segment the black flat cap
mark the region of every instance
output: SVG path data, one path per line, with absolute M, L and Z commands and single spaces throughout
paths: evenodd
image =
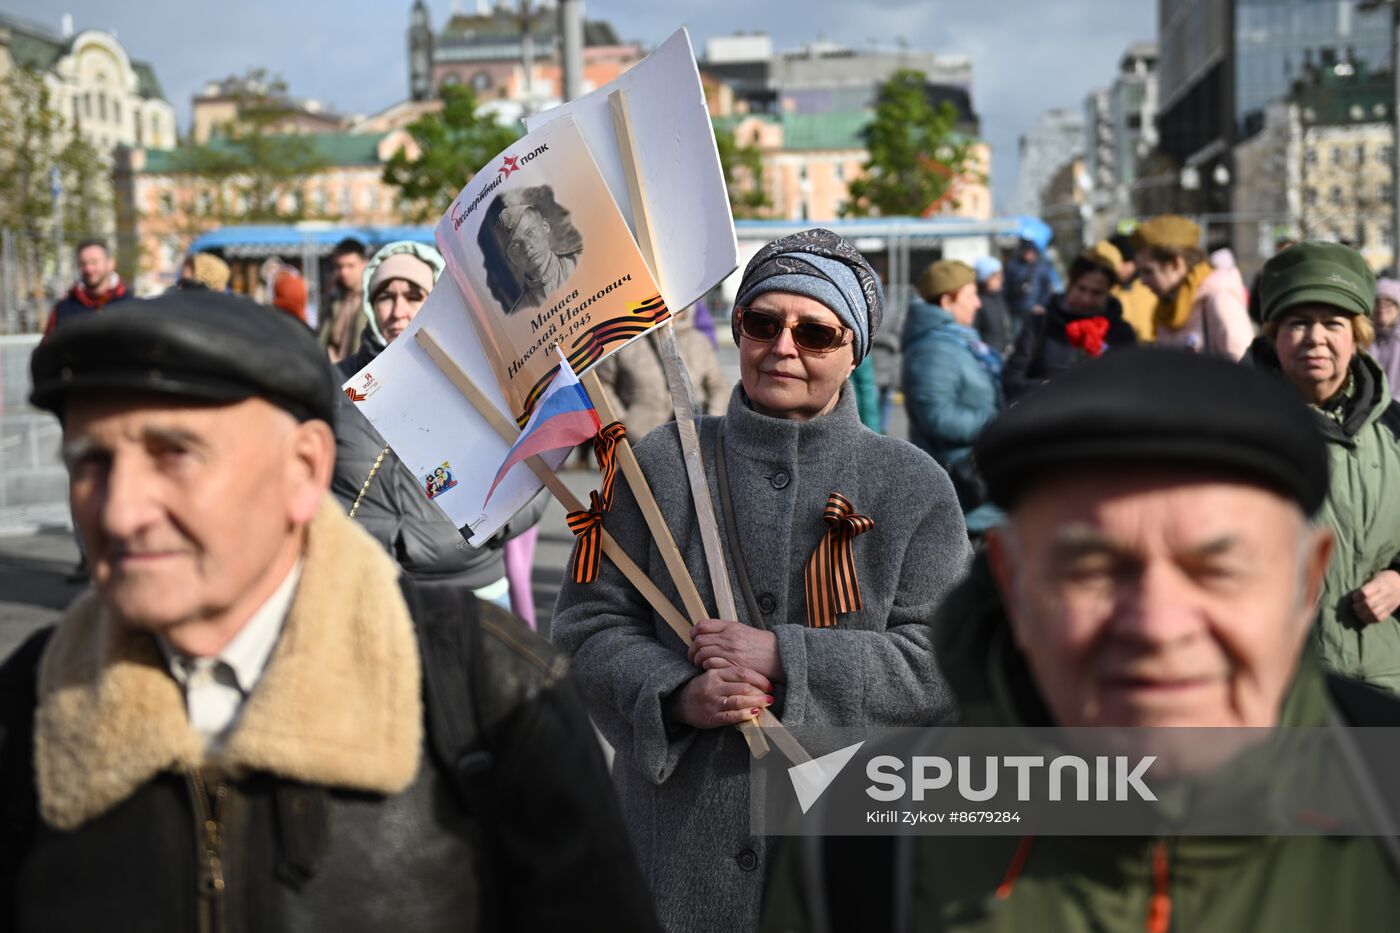
M 34 351 L 31 360 L 33 405 L 62 415 L 70 391 L 93 390 L 145 392 L 216 402 L 231 402 L 258 396 L 304 420 L 319 419 L 334 424 L 339 390 L 332 368 L 310 329 L 287 314 L 241 297 L 206 291 L 175 291 L 152 299 L 123 302 L 62 325 Z
M 1273 489 L 1298 503 L 1310 517 L 1321 505 L 1328 491 L 1328 455 L 1322 435 L 1299 395 L 1277 378 L 1221 358 L 1163 349 L 1129 349 L 1112 352 L 1064 373 L 1000 415 L 977 440 L 974 452 L 993 501 L 1007 509 L 1041 480 L 1067 471 L 1125 464 L 1153 464 L 1217 470 Z

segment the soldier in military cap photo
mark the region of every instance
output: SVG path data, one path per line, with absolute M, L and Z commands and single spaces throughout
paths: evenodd
M 32 356 L 33 403 L 61 420 L 73 518 L 91 564 L 93 585 L 53 627 L 38 632 L 0 667 L 0 929 L 20 931 L 359 930 L 656 929 L 654 912 L 622 826 L 603 758 L 565 659 L 506 613 L 459 590 L 403 581 L 392 558 L 327 495 L 333 464 L 338 390 L 325 354 L 309 329 L 278 311 L 230 295 L 188 290 L 119 306 L 57 330 Z

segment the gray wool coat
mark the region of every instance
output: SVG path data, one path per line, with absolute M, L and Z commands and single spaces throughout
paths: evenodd
M 755 412 L 736 387 L 726 416 L 701 419 L 700 436 L 716 513 L 725 524 L 714 468 L 715 440 L 721 425 L 739 539 L 761 617 L 748 619 L 732 560 L 729 568 L 742 622 L 775 631 L 786 677 L 778 714 L 788 726 L 903 726 L 934 722 L 953 714 L 953 699 L 934 661 L 928 624 L 942 598 L 965 574 L 971 551 L 951 481 L 933 459 L 902 440 L 875 434 L 860 423 L 849 387 L 831 414 L 805 422 L 774 419 Z M 737 729 L 699 730 L 664 722 L 663 701 L 700 671 L 687 661 L 685 646 L 608 560 L 596 581 L 584 586 L 565 579 L 552 622 L 554 640 L 572 655 L 595 722 L 616 751 L 613 773 L 625 817 L 664 925 L 670 932 L 756 929 L 770 846 L 749 832 L 749 754 Z M 841 491 L 875 527 L 855 540 L 854 551 L 864 607 L 823 630 L 807 627 L 802 568 L 827 527 L 821 513 L 831 491 Z M 705 603 L 714 605 L 674 423 L 653 431 L 635 451 Z M 604 525 L 677 606 L 682 605 L 626 482 L 619 477 L 617 497 Z

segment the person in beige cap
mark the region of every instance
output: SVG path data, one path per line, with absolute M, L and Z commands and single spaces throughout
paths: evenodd
M 227 292 L 231 276 L 231 270 L 226 262 L 212 253 L 200 252 L 187 257 L 183 263 L 180 280 L 175 284 L 177 289 L 202 288 L 217 292 Z
M 1152 218 L 1137 228 L 1134 237 L 1141 280 L 1159 297 L 1154 319 L 1157 344 L 1240 360 L 1255 335 L 1245 302 L 1236 284 L 1240 277 L 1235 269 L 1215 270 L 1200 245 L 1201 233 L 1198 225 L 1184 217 L 1167 215 Z
M 921 300 L 911 302 L 903 327 L 902 380 L 911 443 L 930 454 L 950 475 L 970 533 L 978 534 L 996 520 L 998 513 L 982 508 L 984 495 L 970 457 L 973 440 L 1001 408 L 1001 358 L 997 350 L 984 343 L 974 326 L 981 305 L 974 269 L 960 261 L 944 260 L 928 266 L 917 282 Z
M 1123 319 L 1121 304 L 1111 294 L 1122 258 L 1118 250 L 1105 240 L 1078 255 L 1070 267 L 1066 292 L 1053 297 L 1045 313 L 1031 317 L 1020 333 L 1006 362 L 1003 384 L 1007 401 L 1013 403 L 1055 376 L 1089 358 L 1096 358 L 1108 350 L 1137 345 L 1137 337 L 1132 327 Z

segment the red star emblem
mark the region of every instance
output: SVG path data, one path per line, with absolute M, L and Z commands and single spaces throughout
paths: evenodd
M 507 177 L 513 172 L 519 169 L 518 161 L 519 157 L 511 156 L 506 156 L 503 161 L 503 165 L 501 171 L 503 175 Z

